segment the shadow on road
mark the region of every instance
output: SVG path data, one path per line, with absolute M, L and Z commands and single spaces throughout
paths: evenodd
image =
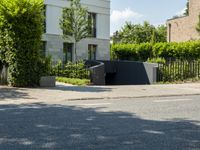
M 0 101 L 7 99 L 17 100 L 20 99 L 34 99 L 30 97 L 28 93 L 25 92 L 22 92 L 22 90 L 20 90 L 17 88 L 1 87 L 0 88 Z M 23 91 L 25 91 L 25 89 L 23 89 Z
M 62 149 L 77 150 L 88 150 L 92 149 L 97 150 L 133 150 L 131 149 L 140 150 L 155 150 L 159 149 L 166 150 L 187 150 L 191 149 L 200 150 L 200 126 L 196 124 L 198 122 L 176 119 L 169 121 L 163 121 L 145 120 L 135 115 L 123 112 L 101 112 L 97 110 L 100 108 L 93 109 L 89 109 L 77 107 L 70 107 L 59 105 L 34 104 L 32 105 L 0 105 L 0 149 L 5 150 L 11 150 L 44 149 L 54 149 L 58 150 Z

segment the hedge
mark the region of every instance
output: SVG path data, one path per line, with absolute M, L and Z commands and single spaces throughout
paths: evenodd
M 0 3 L 0 45 L 0 59 L 3 59 L 9 66 L 9 72 L 8 81 L 10 85 L 22 87 L 27 86 L 33 86 L 38 85 L 40 77 L 40 52 L 44 18 L 43 13 L 43 0 L 1 0 Z
M 126 60 L 145 61 L 146 61 L 150 58 L 169 58 L 188 59 L 199 59 L 200 57 L 200 41 L 188 41 L 190 42 L 174 43 L 160 43 L 152 44 L 148 43 L 138 44 L 118 44 L 112 45 L 111 49 L 111 53 L 113 57 L 113 59 Z

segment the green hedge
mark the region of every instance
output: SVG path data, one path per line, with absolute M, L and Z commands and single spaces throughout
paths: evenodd
M 111 49 L 111 53 L 114 59 L 127 60 L 143 61 L 147 61 L 149 57 L 150 58 L 170 58 L 187 59 L 191 58 L 192 59 L 199 59 L 200 57 L 200 41 L 189 41 L 191 42 L 173 43 L 160 43 L 152 44 L 148 43 L 138 44 L 118 44 L 112 45 Z
M 9 66 L 9 73 L 8 80 L 10 85 L 22 87 L 27 86 L 31 86 L 38 85 L 40 77 L 40 66 L 39 68 L 40 60 L 40 53 L 39 53 L 41 46 L 41 42 L 43 30 L 43 22 L 44 18 L 42 14 L 43 14 L 43 0 L 1 0 L 0 3 L 0 59 L 3 59 Z
M 75 85 L 82 85 L 80 86 L 89 85 L 90 84 L 90 80 L 88 79 L 82 79 L 72 78 L 60 77 L 56 77 L 56 81 L 70 84 Z
M 87 79 L 89 79 L 90 75 L 90 71 L 87 69 L 86 68 L 86 67 L 83 61 L 81 61 L 74 63 L 70 62 L 66 63 L 63 67 L 63 65 L 61 61 L 59 62 L 54 66 L 53 66 L 52 70 L 52 74 L 56 76 L 70 78 Z

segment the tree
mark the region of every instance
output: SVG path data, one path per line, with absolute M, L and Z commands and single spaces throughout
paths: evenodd
M 88 12 L 87 8 L 82 7 L 80 3 L 80 0 L 69 0 L 71 1 L 70 6 L 69 8 L 64 8 L 62 18 L 60 21 L 60 26 L 63 31 L 63 38 L 67 40 L 72 40 L 72 42 L 74 42 L 75 57 L 75 61 L 77 61 L 77 43 L 91 34 L 89 34 L 90 26 L 88 16 Z
M 8 79 L 9 84 L 13 86 L 23 87 L 26 86 L 33 86 L 39 83 L 40 76 L 39 71 L 40 73 L 40 68 L 38 65 L 40 57 L 40 52 L 41 42 L 43 30 L 43 20 L 44 18 L 42 14 L 43 8 L 43 0 L 1 0 L 0 3 L 0 58 L 3 62 L 7 63 L 9 67 L 8 70 L 9 74 Z
M 166 26 L 163 25 L 156 27 L 152 25 L 146 21 L 142 24 L 133 24 L 130 22 L 126 22 L 126 23 L 122 28 L 120 31 L 116 31 L 112 37 L 114 45 L 116 43 L 133 44 L 143 43 L 150 42 L 148 43 L 154 42 L 152 43 L 159 42 L 165 42 L 166 40 Z
M 200 34 L 200 14 L 199 17 L 199 21 L 196 28 L 197 32 L 199 32 Z
M 189 0 L 187 0 L 186 7 L 184 14 L 186 16 L 190 15 L 189 14 Z

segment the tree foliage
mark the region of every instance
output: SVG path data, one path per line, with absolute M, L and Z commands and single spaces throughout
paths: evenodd
M 76 44 L 81 40 L 89 36 L 89 32 L 90 28 L 89 27 L 88 12 L 87 8 L 81 6 L 80 0 L 71 0 L 70 7 L 64 8 L 62 18 L 60 21 L 60 26 L 63 31 L 63 35 L 64 39 L 71 40 L 74 42 L 75 52 L 75 59 L 77 60 Z
M 199 21 L 196 28 L 197 32 L 199 32 L 200 34 L 200 14 L 199 17 Z
M 38 65 L 40 57 L 39 51 L 40 51 L 42 35 L 43 31 L 43 20 L 44 18 L 42 14 L 43 8 L 43 0 L 1 0 L 0 3 L 0 59 L 9 65 L 9 75 L 8 80 L 10 85 L 15 86 L 31 86 L 35 85 L 39 83 L 40 73 L 39 75 L 40 70 Z
M 142 24 L 133 24 L 130 22 L 126 22 L 126 23 L 123 28 L 119 31 L 116 31 L 113 36 L 112 39 L 113 39 L 113 43 L 119 43 L 130 44 L 134 44 L 150 42 L 165 42 L 166 40 L 166 26 L 163 25 L 156 27 L 150 24 L 146 21 Z
M 172 43 L 166 43 L 168 42 L 160 43 L 155 43 L 154 45 L 150 43 L 134 44 L 116 44 L 112 45 L 111 50 L 114 57 L 114 59 L 127 60 L 143 61 L 147 61 L 149 59 L 158 58 L 162 58 L 169 59 L 167 58 L 188 59 L 200 59 L 200 41 L 188 41 L 190 42 Z
M 189 0 L 187 0 L 186 7 L 184 14 L 186 16 L 190 15 L 189 14 Z

